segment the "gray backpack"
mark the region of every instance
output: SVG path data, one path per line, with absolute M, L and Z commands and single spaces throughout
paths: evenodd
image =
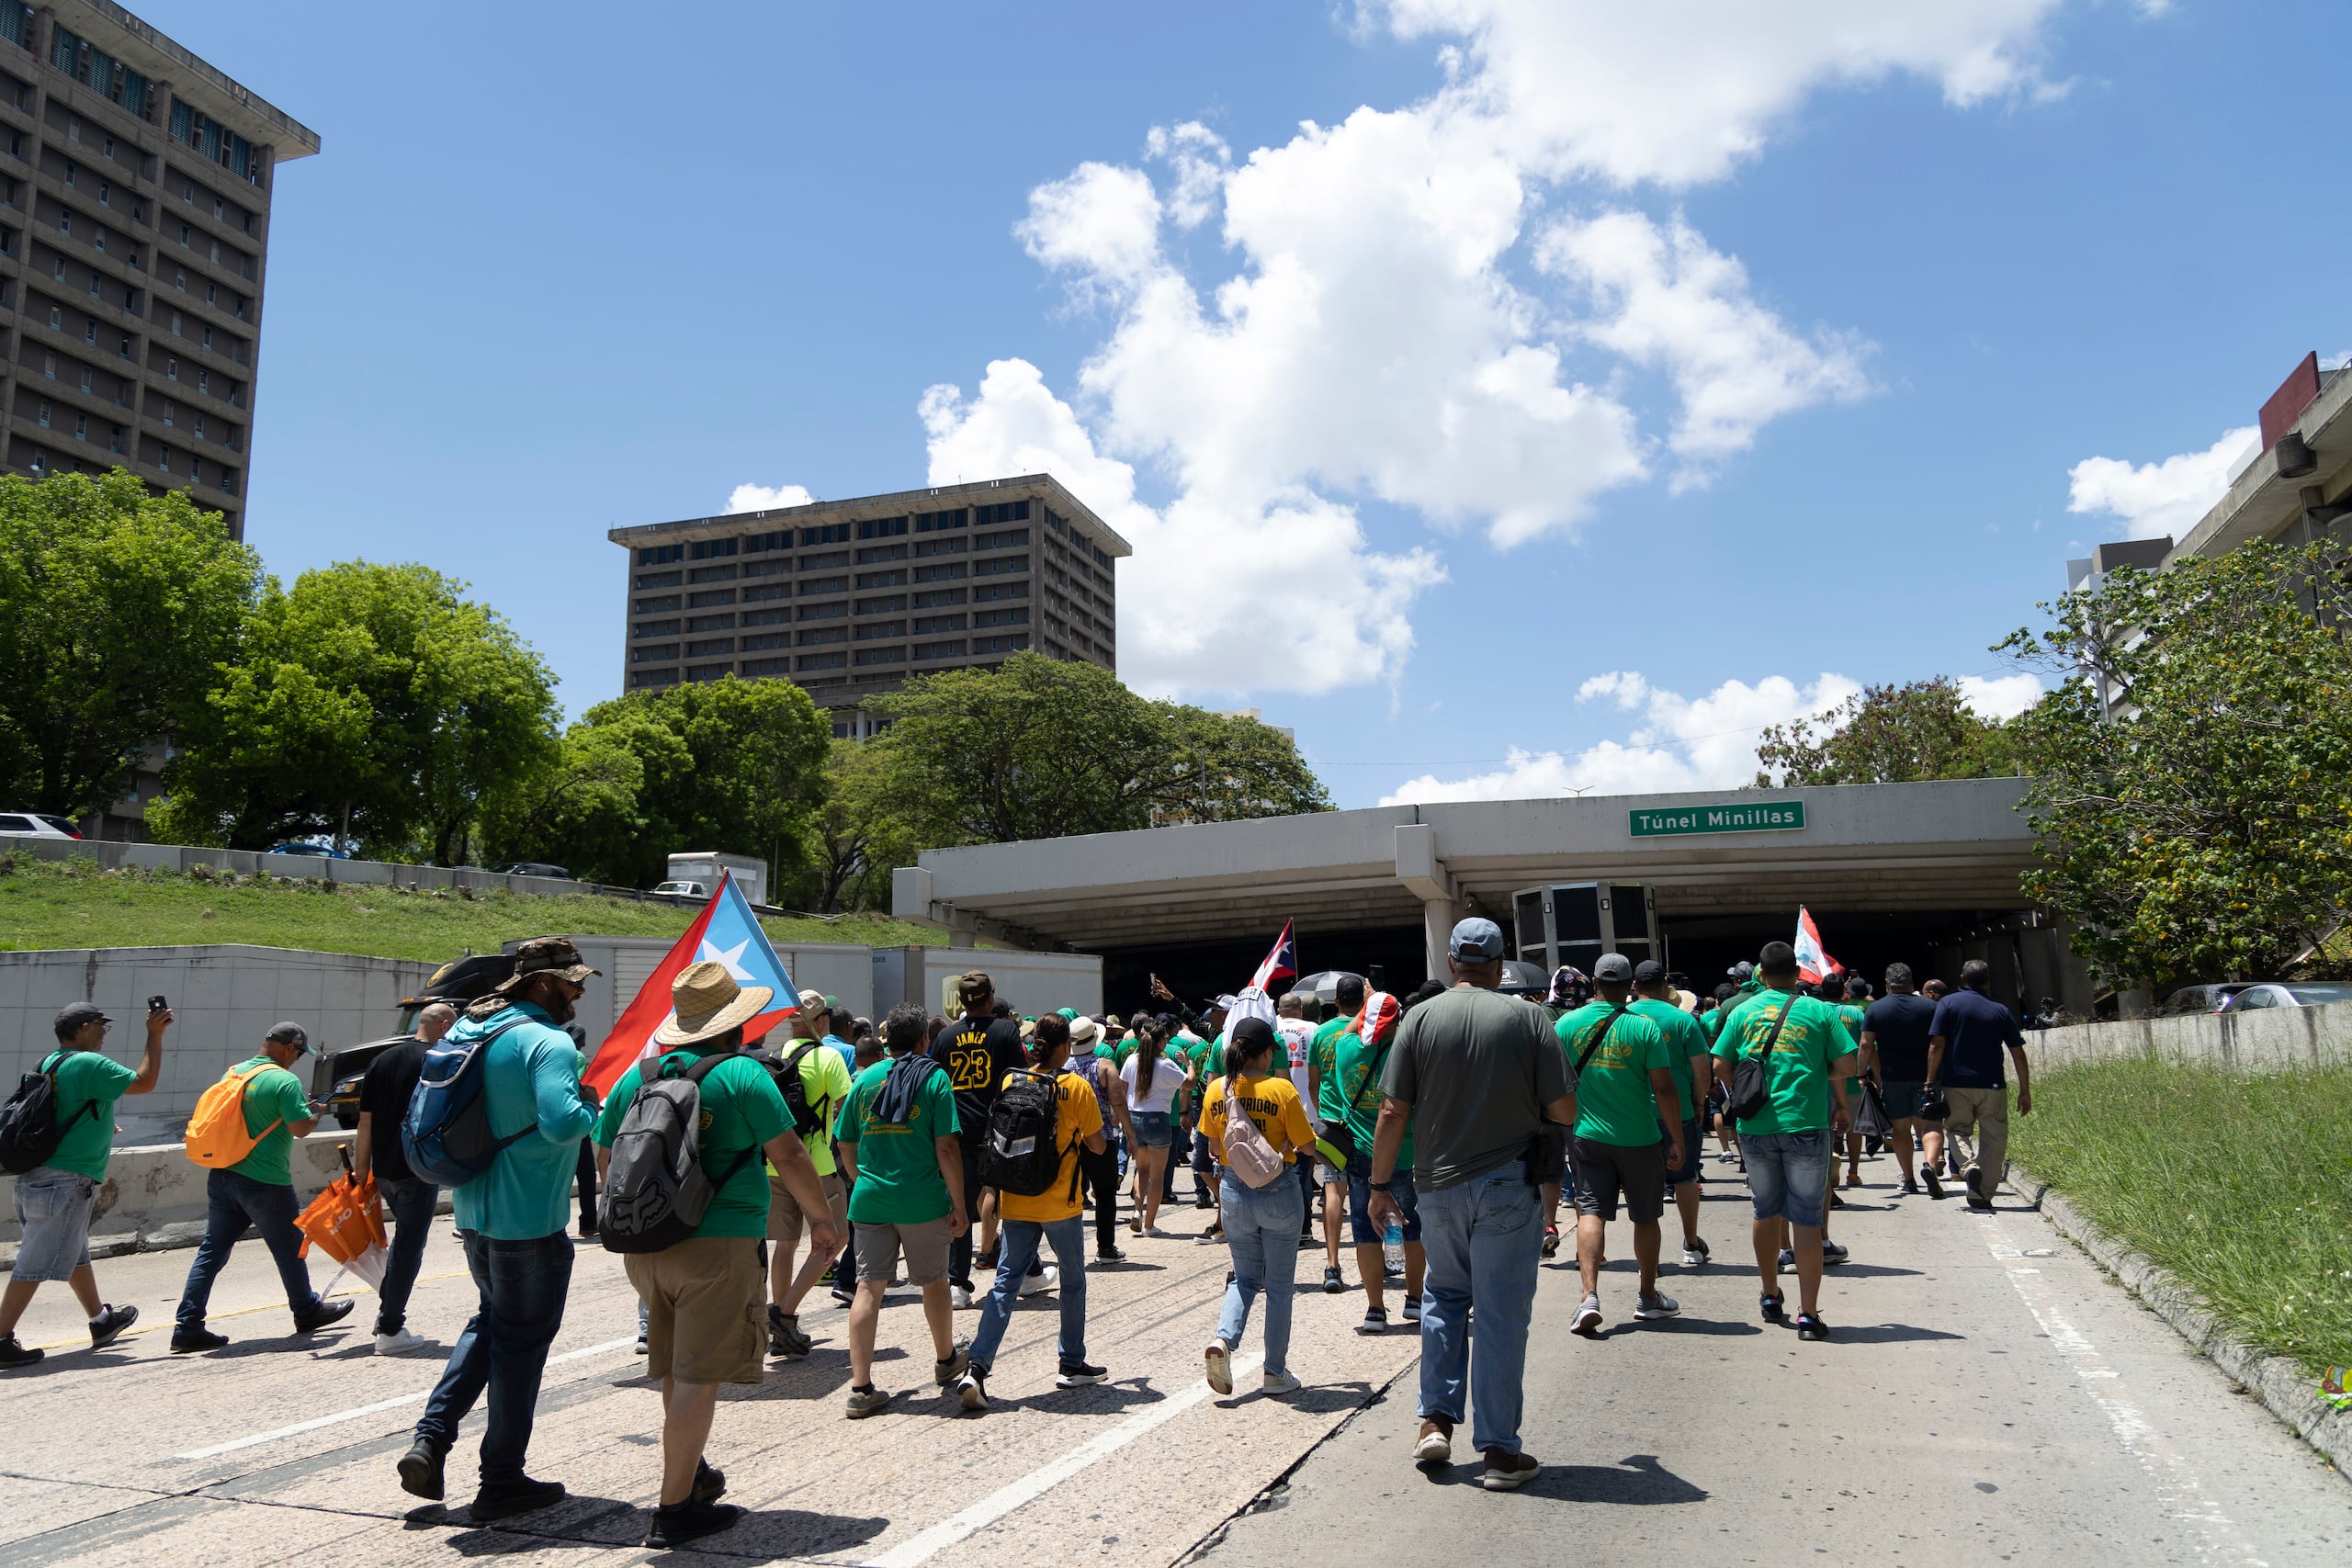
M 715 1182 L 704 1169 L 700 1145 L 701 1080 L 732 1054 L 709 1055 L 680 1073 L 666 1076 L 661 1069 L 672 1060 L 666 1055 L 640 1083 L 613 1139 L 599 1222 L 600 1237 L 606 1250 L 624 1254 L 657 1252 L 691 1237 L 718 1192 L 757 1151 L 747 1147 Z

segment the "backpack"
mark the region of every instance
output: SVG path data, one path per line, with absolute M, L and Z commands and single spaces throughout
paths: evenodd
M 401 1127 L 401 1148 L 413 1177 L 444 1187 L 460 1187 L 487 1172 L 501 1151 L 536 1130 L 535 1119 L 509 1136 L 498 1137 L 491 1125 L 486 1090 L 486 1066 L 489 1045 L 522 1020 L 516 1019 L 487 1032 L 461 1041 L 446 1039 L 427 1052 Z
M 1237 1100 L 1235 1078 L 1227 1076 L 1227 1122 L 1224 1140 L 1226 1166 L 1250 1188 L 1261 1190 L 1274 1181 L 1286 1168 L 1285 1160 L 1276 1154 Z
M 34 1073 L 23 1076 L 18 1089 L 0 1110 L 0 1170 L 19 1175 L 46 1164 L 75 1123 L 96 1109 L 96 1100 L 89 1101 L 61 1127 L 56 1119 L 56 1070 L 74 1051 L 67 1049 L 53 1053 Z
M 690 1238 L 716 1196 L 757 1150 L 747 1147 L 715 1183 L 703 1168 L 701 1157 L 701 1080 L 735 1054 L 720 1053 L 705 1056 L 680 1074 L 643 1077 L 614 1135 L 599 1219 L 600 1236 L 605 1250 L 625 1254 L 658 1252 Z
M 1057 1181 L 1065 1152 L 1057 1144 L 1059 1091 L 1056 1075 L 1023 1069 L 1014 1071 L 990 1108 L 981 1155 L 981 1181 L 1003 1193 L 1032 1197 L 1043 1195 Z M 1077 1196 L 1080 1172 L 1073 1161 L 1069 1196 Z
M 266 1063 L 242 1072 L 232 1071 L 202 1092 L 184 1134 L 184 1149 L 190 1161 L 209 1168 L 227 1168 L 249 1157 L 262 1138 L 282 1124 L 283 1118 L 273 1122 L 257 1134 L 247 1132 L 243 1100 L 251 1081 L 275 1066 Z
M 1781 1009 L 1760 1052 L 1750 1055 L 1743 1050 L 1738 1055 L 1731 1077 L 1726 1109 L 1736 1121 L 1754 1117 L 1765 1108 L 1769 1099 L 1769 1085 L 1765 1063 L 1773 1050 L 1797 998 L 1793 998 Z
M 805 1140 L 824 1132 L 827 1121 L 816 1112 L 808 1100 L 806 1081 L 800 1070 L 800 1064 L 810 1052 L 824 1047 L 821 1041 L 808 1041 L 771 1068 L 797 1134 Z

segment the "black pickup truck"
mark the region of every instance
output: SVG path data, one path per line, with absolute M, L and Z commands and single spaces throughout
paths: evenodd
M 327 1111 L 344 1130 L 356 1129 L 358 1120 L 358 1085 L 371 1063 L 386 1049 L 415 1038 L 414 1024 L 423 1009 L 436 1001 L 448 1002 L 462 1013 L 466 1006 L 512 976 L 514 956 L 498 953 L 459 958 L 441 966 L 417 994 L 401 1001 L 397 1031 L 389 1036 L 318 1054 L 312 1071 L 311 1095 L 326 1101 Z

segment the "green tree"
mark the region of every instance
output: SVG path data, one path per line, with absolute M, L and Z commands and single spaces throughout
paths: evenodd
M 1161 822 L 1271 816 L 1329 809 L 1329 796 L 1285 736 L 1256 720 L 1140 698 L 1099 666 L 1016 653 L 996 671 L 965 670 L 916 677 L 902 691 L 868 703 L 897 720 L 887 738 L 893 795 L 929 845 L 1008 840 L 1127 829 Z
M 119 469 L 99 479 L 64 473 L 39 480 L 0 475 L 0 801 L 77 817 L 119 798 L 147 744 L 170 736 L 198 711 L 216 665 L 232 659 L 262 580 L 255 553 L 229 538 L 220 513 L 200 512 L 182 492 L 151 497 L 142 480 Z
M 636 844 L 645 826 L 638 809 L 649 754 L 662 756 L 673 766 L 687 765 L 684 746 L 644 714 L 633 714 L 627 724 L 574 723 L 553 751 L 507 790 L 486 802 L 481 823 L 485 859 L 492 863 L 521 861 L 553 862 L 588 882 L 624 883 L 634 877 Z M 635 745 L 628 731 L 632 727 L 651 732 Z
M 2072 944 L 2089 964 L 2112 982 L 2273 976 L 2341 923 L 2352 897 L 2352 657 L 2344 631 L 2352 621 L 2352 552 L 2326 542 L 2299 550 L 2259 543 L 2153 573 L 2123 570 L 2047 607 L 2053 624 L 2039 635 L 2022 628 L 1998 647 L 2020 660 L 2064 674 L 2064 684 L 2018 722 L 2031 781 L 2026 801 L 2041 863 L 2025 877 L 2025 893 L 2078 924 Z M 2119 705 L 2102 712 L 2098 682 Z
M 910 862 L 922 846 L 920 830 L 902 809 L 894 784 L 895 755 L 888 735 L 865 741 L 833 739 L 826 768 L 827 785 L 824 804 L 815 817 L 806 908 L 820 913 L 888 908 L 891 870 Z
M 200 715 L 182 731 L 186 749 L 166 772 L 167 798 L 158 812 L 160 829 L 185 840 L 260 848 L 288 837 L 349 831 L 369 854 L 453 864 L 469 846 L 478 815 L 544 765 L 557 748 L 552 680 L 543 662 L 494 611 L 463 597 L 466 585 L 422 566 L 348 562 L 302 574 L 288 592 L 270 580 L 250 620 L 241 660 L 220 667 Z
M 2020 771 L 2015 728 L 1974 714 L 1951 678 L 1940 676 L 1897 685 L 1876 685 L 1815 716 L 1763 729 L 1758 749 L 1759 767 L 1753 787 L 1904 782 L 2013 775 Z

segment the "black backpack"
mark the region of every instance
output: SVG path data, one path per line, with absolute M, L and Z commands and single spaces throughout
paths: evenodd
M 85 1116 L 96 1111 L 96 1100 L 87 1102 L 60 1127 L 56 1113 L 56 1067 L 75 1052 L 66 1048 L 51 1054 L 34 1073 L 24 1076 L 15 1095 L 0 1110 L 0 1169 L 11 1174 L 23 1174 L 46 1164 L 52 1157 L 65 1134 Z
M 1769 1100 L 1769 1079 L 1765 1063 L 1774 1049 L 1797 998 L 1793 998 L 1782 1007 L 1760 1051 L 1751 1055 L 1743 1049 L 1737 1056 L 1731 1077 L 1726 1108 L 1735 1120 L 1747 1120 L 1761 1112 Z
M 679 1074 L 643 1076 L 613 1138 L 599 1224 L 600 1238 L 606 1250 L 625 1254 L 662 1251 L 691 1237 L 719 1190 L 758 1150 L 747 1147 L 716 1181 L 702 1167 L 700 1081 L 733 1054 L 710 1054 Z
M 990 1110 L 981 1156 L 982 1182 L 1004 1193 L 1031 1197 L 1043 1195 L 1057 1180 L 1065 1152 L 1058 1145 L 1058 1089 L 1056 1075 L 1020 1069 L 1012 1074 Z M 1080 1171 L 1073 1164 L 1069 1196 L 1076 1197 Z
M 820 1040 L 804 1043 L 789 1055 L 771 1065 L 770 1069 L 789 1113 L 796 1132 L 803 1140 L 826 1132 L 826 1121 L 814 1111 L 808 1100 L 806 1082 L 799 1069 L 801 1062 L 812 1051 L 825 1047 Z

